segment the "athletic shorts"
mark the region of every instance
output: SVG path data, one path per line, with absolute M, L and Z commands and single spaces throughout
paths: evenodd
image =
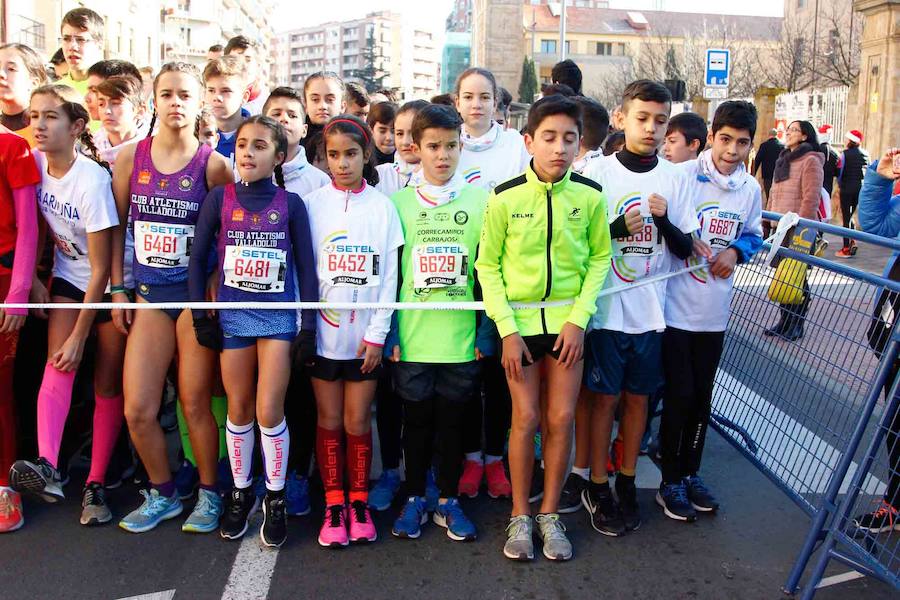
M 149 303 L 176 302 L 187 302 L 189 299 L 188 282 L 186 281 L 182 283 L 165 285 L 148 284 L 140 282 L 136 282 L 136 291 L 139 296 Z M 169 316 L 173 321 L 177 321 L 183 310 L 184 309 L 167 309 L 162 311 Z
M 629 334 L 617 331 L 602 329 L 590 331 L 587 335 L 585 346 L 586 363 L 584 373 L 584 384 L 593 392 L 608 395 L 617 395 L 623 390 L 633 394 L 648 395 L 656 392 L 662 384 L 662 362 L 661 358 L 662 332 L 653 331 L 637 334 Z
M 452 402 L 467 402 L 477 390 L 480 382 L 481 365 L 476 361 L 462 363 L 435 363 L 401 362 L 393 365 L 394 389 L 398 396 L 405 402 L 414 402 L 426 400 L 433 397 L 440 397 Z
M 554 351 L 553 347 L 558 337 L 558 334 L 540 334 L 532 336 L 524 336 L 523 339 L 531 355 L 532 359 L 535 363 L 539 361 L 546 356 L 550 356 L 558 361 L 560 355 L 560 351 Z M 523 354 L 522 361 L 522 365 L 527 366 L 534 363 L 528 363 L 527 358 Z
M 228 350 L 243 349 L 255 345 L 258 339 L 266 339 L 281 340 L 291 342 L 295 339 L 297 333 L 289 332 L 291 333 L 276 334 L 268 336 L 231 336 L 227 334 L 223 334 L 223 349 Z
M 328 381 L 350 381 L 354 382 L 376 380 L 381 376 L 384 367 L 382 362 L 371 372 L 362 374 L 361 369 L 364 361 L 360 359 L 336 360 L 316 355 L 312 361 L 311 366 L 307 367 L 308 376 Z
M 51 296 L 61 296 L 79 303 L 84 301 L 85 293 L 73 284 L 64 279 L 57 277 L 52 277 L 50 284 L 50 288 L 49 292 Z M 110 310 L 98 310 L 95 315 L 94 324 L 100 324 L 110 322 L 112 318 Z M 101 301 L 104 302 L 111 302 L 111 295 L 105 293 Z

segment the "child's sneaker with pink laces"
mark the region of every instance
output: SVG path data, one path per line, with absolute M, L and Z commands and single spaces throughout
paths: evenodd
M 364 543 L 376 541 L 377 537 L 376 529 L 371 517 L 367 503 L 359 500 L 352 501 L 348 509 L 349 533 L 349 541 L 353 543 Z
M 511 496 L 511 484 L 506 474 L 502 460 L 498 460 L 485 465 L 485 475 L 487 480 L 488 494 L 491 498 L 507 497 Z
M 458 493 L 472 498 L 477 497 L 484 473 L 484 466 L 480 461 L 466 460 L 464 466 L 463 472 L 459 481 L 458 488 Z
M 347 546 L 349 542 L 346 520 L 346 508 L 344 505 L 337 504 L 326 507 L 324 520 L 318 538 L 318 542 L 321 546 L 326 547 L 338 548 Z

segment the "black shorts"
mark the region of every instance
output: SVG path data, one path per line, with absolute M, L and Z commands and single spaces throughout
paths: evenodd
M 84 302 L 85 292 L 81 290 L 67 280 L 57 277 L 52 277 L 50 284 L 50 288 L 49 292 L 51 296 L 59 296 L 67 298 L 79 303 Z M 110 310 L 98 310 L 95 315 L 94 324 L 110 323 L 112 319 Z M 101 301 L 104 302 L 111 302 L 111 295 L 105 293 Z
M 452 402 L 467 402 L 477 390 L 480 382 L 481 365 L 476 360 L 464 363 L 435 363 L 401 362 L 394 365 L 393 370 L 395 393 L 406 402 L 422 401 L 438 396 Z
M 532 359 L 535 363 L 548 355 L 557 360 L 559 359 L 560 354 L 560 350 L 552 350 L 559 334 L 540 334 L 532 336 L 525 336 L 523 339 L 531 355 Z M 522 360 L 522 364 L 526 366 L 534 363 L 528 363 L 527 358 L 523 355 Z
M 379 364 L 372 372 L 364 373 L 360 370 L 364 361 L 361 359 L 335 360 L 316 355 L 312 361 L 311 365 L 307 367 L 307 373 L 312 377 L 327 381 L 367 381 L 379 379 L 383 370 L 383 364 Z

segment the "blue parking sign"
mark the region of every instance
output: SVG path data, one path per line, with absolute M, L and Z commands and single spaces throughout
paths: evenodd
M 730 64 L 730 50 L 726 49 L 706 49 L 705 87 L 727 87 L 728 83 Z

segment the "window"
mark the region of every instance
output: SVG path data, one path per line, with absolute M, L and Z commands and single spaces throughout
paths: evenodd
M 557 40 L 541 40 L 540 52 L 544 54 L 557 54 Z
M 577 45 L 573 42 L 567 41 L 565 43 L 565 52 L 567 56 L 577 49 Z
M 606 42 L 598 42 L 596 45 L 596 54 L 599 55 L 608 56 L 612 55 L 612 43 Z

